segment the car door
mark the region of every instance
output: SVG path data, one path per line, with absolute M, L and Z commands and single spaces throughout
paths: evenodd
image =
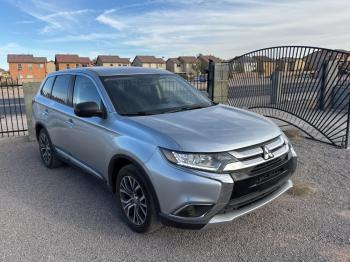
M 104 174 L 106 169 L 106 164 L 108 161 L 108 156 L 107 152 L 110 145 L 109 136 L 109 132 L 104 128 L 107 120 L 100 117 L 92 117 L 86 118 L 75 116 L 74 111 L 71 119 L 73 126 L 68 137 L 69 151 L 73 157 L 87 167 L 92 169 L 99 174 Z M 94 102 L 98 104 L 101 109 L 104 109 L 104 105 L 102 101 L 101 96 L 96 86 L 92 80 L 86 76 L 82 75 L 76 75 L 73 90 L 73 96 L 72 101 L 74 106 L 80 103 L 87 102 Z
M 38 121 L 42 123 L 48 128 L 50 124 L 50 112 L 54 103 L 55 102 L 51 100 L 51 95 L 53 84 L 55 80 L 56 76 L 51 76 L 46 79 L 44 84 L 40 91 L 40 96 L 37 96 L 36 101 L 39 103 L 36 103 L 34 108 L 33 109 L 33 113 Z
M 45 124 L 53 144 L 57 149 L 66 152 L 64 153 L 69 153 L 67 141 L 67 136 L 69 136 L 72 125 L 69 121 L 69 113 L 72 111 L 68 97 L 68 93 L 70 89 L 72 84 L 73 76 L 69 74 L 63 74 L 61 75 L 57 75 L 52 88 L 51 95 L 51 102 L 49 106 L 45 111 L 47 119 Z

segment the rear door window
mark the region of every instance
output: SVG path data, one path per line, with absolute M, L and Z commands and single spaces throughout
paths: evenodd
M 67 104 L 68 98 L 68 92 L 72 77 L 72 75 L 59 75 L 57 76 L 52 89 L 52 93 L 51 98 L 56 101 L 63 104 Z

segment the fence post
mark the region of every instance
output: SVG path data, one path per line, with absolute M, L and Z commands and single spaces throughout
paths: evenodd
M 229 69 L 230 63 L 216 63 L 215 66 L 214 74 L 213 93 L 213 101 L 219 103 L 227 104 L 228 102 L 228 91 Z
M 321 67 L 321 73 L 320 86 L 319 103 L 319 109 L 322 110 L 324 109 L 324 95 L 326 87 L 325 88 L 326 78 L 326 71 L 327 67 L 326 63 L 323 63 Z
M 271 104 L 277 105 L 278 104 L 280 100 L 281 90 L 282 85 L 281 84 L 281 71 L 277 70 L 275 70 L 271 75 L 271 89 L 272 87 L 271 94 Z
M 329 61 L 323 64 L 322 63 L 321 76 L 321 87 L 319 99 L 319 110 L 323 110 L 328 107 L 333 105 L 333 93 L 332 87 L 333 89 L 336 87 L 332 86 L 336 83 L 337 83 L 336 79 L 338 76 L 338 65 L 339 64 L 334 61 Z M 328 100 L 327 96 L 331 96 L 330 100 L 329 98 Z
M 28 135 L 29 141 L 35 141 L 36 137 L 34 128 L 32 124 L 32 100 L 34 96 L 37 92 L 39 88 L 41 83 L 39 82 L 32 82 L 30 83 L 23 83 L 24 100 L 25 104 L 25 109 L 27 121 L 28 131 Z
M 209 60 L 207 72 L 207 90 L 208 96 L 212 101 L 214 98 L 213 93 L 214 95 L 214 79 L 215 65 L 213 61 L 211 60 Z

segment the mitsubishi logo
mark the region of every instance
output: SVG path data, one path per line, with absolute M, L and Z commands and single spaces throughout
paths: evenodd
M 265 146 L 262 146 L 263 154 L 264 161 L 265 160 L 267 160 L 274 157 L 273 153 Z

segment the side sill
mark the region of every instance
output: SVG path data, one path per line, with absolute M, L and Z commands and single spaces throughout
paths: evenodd
M 70 164 L 72 164 L 91 174 L 99 179 L 100 179 L 106 182 L 105 178 L 100 174 L 90 167 L 78 160 L 72 156 L 64 152 L 60 149 L 56 147 L 55 146 L 55 150 L 58 154 L 58 155 L 62 157 L 64 161 L 66 161 Z

